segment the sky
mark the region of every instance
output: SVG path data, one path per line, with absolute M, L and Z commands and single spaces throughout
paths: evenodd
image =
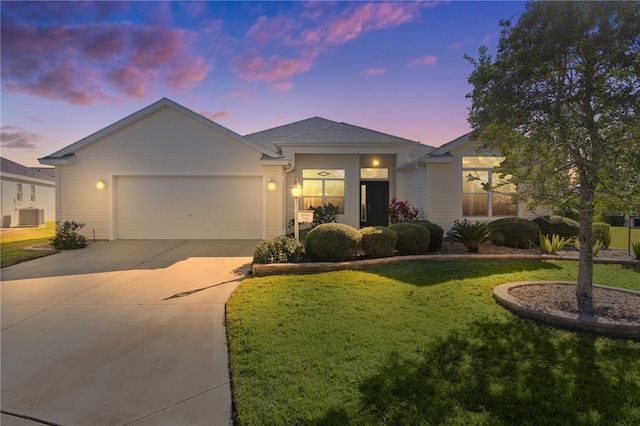
M 223 1 L 103 2 L 1 2 L 1 97 L 0 102 L 1 156 L 27 166 L 40 166 L 37 160 L 93 133 L 161 99 L 166 97 L 242 135 L 317 116 L 383 132 L 437 147 L 470 131 L 467 118 L 470 101 L 464 96 L 472 90 L 466 79 L 473 68 L 463 55 L 478 57 L 478 49 L 484 45 L 495 53 L 502 19 L 516 19 L 525 7 L 523 2 L 510 1 L 376 2 L 280 1 L 227 2 Z

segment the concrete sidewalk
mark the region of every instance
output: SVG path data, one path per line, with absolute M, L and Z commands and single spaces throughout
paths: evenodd
M 224 315 L 225 302 L 247 270 L 257 241 L 124 241 L 98 242 L 85 249 L 60 253 L 3 269 L 0 290 L 2 298 L 1 372 L 2 410 L 55 424 L 67 425 L 228 425 L 231 421 L 231 400 Z M 2 414 L 2 424 L 30 424 L 22 419 Z

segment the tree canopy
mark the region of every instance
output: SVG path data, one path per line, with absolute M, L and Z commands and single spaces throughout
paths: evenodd
M 614 198 L 633 211 L 640 202 L 640 22 L 640 2 L 530 2 L 514 26 L 508 19 L 500 23 L 502 28 L 496 55 L 493 59 L 485 46 L 481 48 L 477 59 L 467 57 L 475 68 L 468 78 L 474 89 L 468 96 L 472 102 L 468 119 L 474 130 L 472 136 L 485 148 L 497 151 L 507 159 L 500 165 L 503 172 L 512 175 L 512 182 L 518 185 L 520 200 L 527 200 L 531 205 L 551 207 L 567 201 L 578 207 L 580 219 L 580 269 L 577 294 L 581 312 L 592 312 L 593 240 L 592 226 L 595 199 L 600 195 Z

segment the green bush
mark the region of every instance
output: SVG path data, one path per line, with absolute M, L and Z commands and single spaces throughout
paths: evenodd
M 563 238 L 574 238 L 578 236 L 580 227 L 579 223 L 572 219 L 566 217 L 556 216 L 549 217 L 538 217 L 532 220 L 539 226 L 540 232 L 547 236 L 550 236 L 556 234 Z
M 56 222 L 56 232 L 54 238 L 51 239 L 51 246 L 58 250 L 70 250 L 83 248 L 87 246 L 88 242 L 87 238 L 77 232 L 85 226 L 74 221 L 65 221 L 61 226 L 59 222 Z
M 427 253 L 429 248 L 430 234 L 429 230 L 426 227 L 410 222 L 391 224 L 388 228 L 396 232 L 398 236 L 396 247 L 400 255 L 415 255 Z
M 310 260 L 315 261 L 322 261 L 337 262 L 351 260 L 361 248 L 361 235 L 359 231 L 347 225 L 338 223 L 328 223 L 316 226 L 307 234 L 305 242 L 305 251 Z
M 294 263 L 303 262 L 305 259 L 303 246 L 293 238 L 286 236 L 280 236 L 269 240 L 264 240 L 259 243 L 254 253 L 253 263 L 260 264 L 283 263 Z
M 490 229 L 488 224 L 477 222 L 474 225 L 465 219 L 461 222 L 456 220 L 453 227 L 447 233 L 447 239 L 451 241 L 459 242 L 463 244 L 467 247 L 469 253 L 477 253 L 479 250 L 479 246 L 489 240 L 490 236 Z
M 393 256 L 395 248 L 397 243 L 398 237 L 397 233 L 388 228 L 382 227 L 368 227 L 360 229 L 362 237 L 362 248 L 367 257 L 376 258 L 388 257 Z
M 424 220 L 425 221 L 418 221 L 410 222 L 423 226 L 430 231 L 430 236 L 429 247 L 428 252 L 436 252 L 440 250 L 442 246 L 443 239 L 444 233 L 444 229 L 438 225 L 428 221 Z
M 491 232 L 491 241 L 495 244 L 515 248 L 529 248 L 538 240 L 539 226 L 535 223 L 529 220 L 513 218 L 504 218 L 493 221 L 489 225 Z
M 575 239 L 569 239 L 561 237 L 554 233 L 551 237 L 546 236 L 541 232 L 539 232 L 539 246 L 540 250 L 544 253 L 548 253 L 553 254 L 560 250 L 567 245 L 571 245 L 575 243 Z
M 603 248 L 608 248 L 611 243 L 611 227 L 608 223 L 598 222 L 594 222 L 593 225 L 593 232 L 595 240 L 601 242 Z
M 631 245 L 636 259 L 640 260 L 640 242 L 632 242 Z

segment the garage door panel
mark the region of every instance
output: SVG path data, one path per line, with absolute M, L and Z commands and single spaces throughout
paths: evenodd
M 254 176 L 247 177 L 227 176 L 141 176 L 131 177 L 116 177 L 115 213 L 116 217 L 116 234 L 118 239 L 261 239 L 263 234 L 263 199 L 262 178 Z

